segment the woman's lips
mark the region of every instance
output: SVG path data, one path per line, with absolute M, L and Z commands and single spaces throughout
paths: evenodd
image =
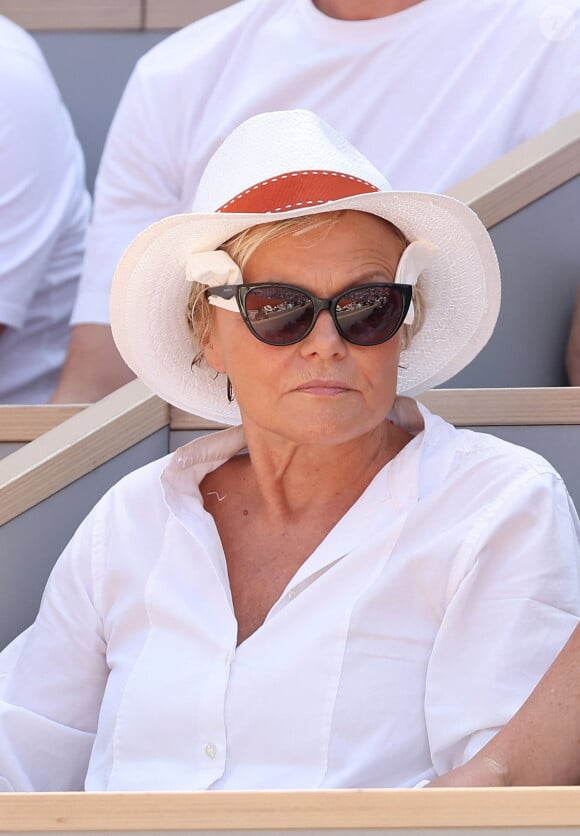
M 297 391 L 313 395 L 326 396 L 333 396 L 342 394 L 353 390 L 348 385 L 338 380 L 312 380 L 297 387 Z

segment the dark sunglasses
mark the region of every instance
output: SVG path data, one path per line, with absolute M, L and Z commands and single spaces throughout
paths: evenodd
M 246 325 L 256 338 L 269 345 L 286 346 L 299 342 L 311 332 L 321 311 L 328 310 L 340 335 L 349 342 L 361 346 L 372 346 L 386 342 L 395 335 L 405 320 L 412 298 L 412 286 L 407 284 L 383 283 L 357 285 L 329 299 L 320 298 L 307 291 L 292 285 L 278 283 L 226 285 L 209 288 L 206 293 L 227 300 L 235 298 Z

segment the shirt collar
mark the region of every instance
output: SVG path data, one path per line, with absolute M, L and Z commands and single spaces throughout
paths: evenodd
M 170 510 L 178 515 L 191 508 L 192 500 L 203 507 L 199 486 L 204 477 L 226 461 L 245 449 L 246 443 L 243 426 L 236 426 L 199 437 L 179 448 L 169 457 L 161 475 L 161 480 L 166 502 Z M 387 418 L 413 436 L 418 436 L 434 418 L 428 410 L 410 397 L 397 397 Z M 417 484 L 410 485 L 407 469 L 409 454 L 413 452 L 415 445 L 410 443 L 385 468 L 390 471 L 389 482 L 395 481 L 390 492 L 401 501 L 417 499 Z M 384 467 L 371 484 L 386 471 Z
M 191 486 L 191 479 L 195 475 L 197 484 L 210 472 L 214 470 L 230 458 L 245 449 L 246 445 L 245 435 L 242 426 L 235 426 L 220 431 L 209 433 L 199 437 L 179 448 L 169 457 L 162 475 L 177 476 L 184 471 L 188 473 L 187 483 Z M 425 419 L 434 418 L 427 409 L 410 397 L 398 396 L 388 416 L 389 420 L 414 436 L 423 431 L 425 427 Z

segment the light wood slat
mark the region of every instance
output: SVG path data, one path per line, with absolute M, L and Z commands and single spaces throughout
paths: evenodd
M 554 388 L 475 389 L 464 389 L 432 390 L 420 396 L 419 400 L 435 413 L 457 426 L 558 425 L 580 424 L 580 387 Z
M 144 0 L 145 7 L 144 14 L 144 24 L 146 29 L 175 29 L 183 27 L 196 20 L 233 4 L 236 0 Z
M 8 521 L 164 426 L 168 424 L 168 405 L 154 395 L 140 381 L 135 380 L 69 419 L 0 461 L 0 525 Z
M 418 399 L 432 411 L 457 426 L 547 425 L 580 424 L 580 387 L 556 388 L 485 389 L 437 389 L 423 394 Z M 190 414 L 172 407 L 170 413 L 170 430 L 201 430 L 218 429 L 225 426 Z
M 71 832 L 142 831 L 249 830 L 342 829 L 471 827 L 580 827 L 580 787 L 556 788 L 399 790 L 351 790 L 267 792 L 121 793 L 74 793 L 0 794 L 0 832 L 45 831 Z
M 488 229 L 574 177 L 580 175 L 580 111 L 553 126 L 542 134 L 521 145 L 466 180 L 448 190 L 448 194 L 469 204 Z
M 224 428 L 226 425 L 197 416 L 175 407 L 170 407 L 170 430 L 212 430 Z
M 127 30 L 142 29 L 142 0 L 0 0 L 0 13 L 27 29 L 34 31 L 103 29 L 109 30 Z
M 0 405 L 0 442 L 29 442 L 86 408 L 86 405 L 58 405 L 28 405 L 24 406 Z

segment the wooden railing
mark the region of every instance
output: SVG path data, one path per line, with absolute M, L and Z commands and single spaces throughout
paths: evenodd
M 485 225 L 489 229 L 570 180 L 580 175 L 580 112 L 576 112 L 553 126 L 543 133 L 512 150 L 474 175 L 448 190 L 448 194 L 468 204 L 478 215 Z
M 126 832 L 200 834 L 214 833 L 301 832 L 305 834 L 358 833 L 394 834 L 399 830 L 423 833 L 434 831 L 440 836 L 459 832 L 509 830 L 520 836 L 524 828 L 536 836 L 553 833 L 553 828 L 580 828 L 580 787 L 559 788 L 379 790 L 344 790 L 272 792 L 114 793 L 53 793 L 0 795 L 0 833 L 122 833 Z
M 80 411 L 78 407 L 71 407 L 77 412 L 71 418 L 43 433 L 14 453 L 0 461 L 0 525 L 58 491 L 160 428 L 167 425 L 169 420 L 169 409 L 166 403 L 152 394 L 140 381 L 135 380 L 88 408 Z M 17 434 L 10 426 L 11 407 L 0 407 L 0 441 L 8 440 L 7 436 Z M 32 421 L 23 418 L 28 408 L 33 416 L 35 408 L 21 407 L 22 423 L 32 429 Z M 8 419 L 3 419 L 4 409 Z
M 199 18 L 233 4 L 237 0 L 0 0 L 0 13 L 32 31 L 100 30 L 131 30 L 174 29 L 179 28 Z

